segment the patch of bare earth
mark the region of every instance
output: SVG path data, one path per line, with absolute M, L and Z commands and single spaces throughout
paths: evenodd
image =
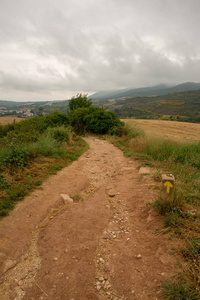
M 59 300 L 132 299 L 162 299 L 161 289 L 160 287 L 162 280 L 172 278 L 176 272 L 176 260 L 171 251 L 174 242 L 170 240 L 168 235 L 159 234 L 163 226 L 161 217 L 145 204 L 152 202 L 157 194 L 155 184 L 149 176 L 142 175 L 137 171 L 138 163 L 123 156 L 122 152 L 106 141 L 88 137 L 87 141 L 90 145 L 90 150 L 83 155 L 80 159 L 47 180 L 42 186 L 42 190 L 35 191 L 21 203 L 19 203 L 14 211 L 0 223 L 0 291 L 1 299 L 6 300 L 12 299 L 19 300 L 24 299 L 28 300 L 45 299 Z M 74 203 L 65 204 L 59 194 L 66 194 L 74 199 Z

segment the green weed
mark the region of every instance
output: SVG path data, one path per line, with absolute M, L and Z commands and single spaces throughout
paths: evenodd
M 0 178 L 0 188 L 3 190 L 7 191 L 9 186 L 11 185 L 10 182 L 6 181 L 3 175 L 1 173 Z
M 197 300 L 199 299 L 198 292 L 194 290 L 191 290 L 189 286 L 184 282 L 178 281 L 180 282 L 175 283 L 170 281 L 162 282 L 163 294 L 167 300 Z
M 27 163 L 29 159 L 29 153 L 27 150 L 15 145 L 11 144 L 11 145 L 7 150 L 7 152 L 3 158 L 1 158 L 2 160 L 2 165 L 10 167 L 10 169 L 21 168 L 23 168 Z

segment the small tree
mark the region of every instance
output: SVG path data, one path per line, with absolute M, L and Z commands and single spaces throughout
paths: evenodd
M 89 99 L 87 99 L 87 94 L 83 95 L 80 93 L 79 95 L 78 93 L 76 97 L 72 97 L 70 101 L 69 102 L 69 107 L 70 111 L 73 111 L 79 108 L 86 108 L 91 106 L 92 105 L 92 101 Z

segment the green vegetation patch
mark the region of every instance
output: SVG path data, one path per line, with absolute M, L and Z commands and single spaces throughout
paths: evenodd
M 36 118 L 33 118 L 16 123 L 0 127 L 0 169 L 1 173 L 0 178 L 0 217 L 7 215 L 14 206 L 16 202 L 22 200 L 25 195 L 40 185 L 44 179 L 53 174 L 79 157 L 82 153 L 88 149 L 87 143 L 73 132 L 73 128 L 69 124 L 69 117 L 61 113 L 55 112 L 45 117 L 41 116 Z

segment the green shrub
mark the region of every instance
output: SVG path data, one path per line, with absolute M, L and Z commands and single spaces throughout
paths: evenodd
M 111 135 L 113 135 L 121 137 L 121 136 L 126 135 L 126 130 L 125 132 L 124 127 L 122 127 L 121 123 L 119 126 L 115 126 L 111 127 L 111 129 L 107 132 Z
M 60 147 L 58 149 L 58 142 L 50 136 L 43 134 L 37 142 L 32 144 L 27 145 L 27 148 L 29 152 L 32 157 L 43 156 L 51 156 L 56 155 L 58 150 Z
M 37 139 L 39 134 L 41 134 L 49 127 L 66 126 L 70 125 L 70 123 L 68 115 L 63 113 L 58 113 L 60 112 L 56 111 L 46 116 L 42 116 L 34 117 L 29 119 L 23 120 L 20 122 L 15 123 L 2 126 L 1 124 L 0 127 L 0 138 L 7 136 L 9 132 L 13 132 L 13 139 L 15 135 L 16 136 L 20 137 L 20 140 L 24 142 L 35 141 L 35 139 Z M 11 139 L 12 135 L 11 133 L 10 137 Z
M 80 108 L 86 108 L 91 106 L 92 105 L 92 101 L 88 99 L 87 100 L 87 95 L 83 95 L 80 93 L 79 95 L 78 93 L 76 97 L 72 97 L 70 101 L 69 102 L 69 108 L 72 112 L 73 111 Z
M 104 134 L 108 133 L 111 129 L 115 127 L 119 129 L 119 128 L 124 126 L 124 123 L 120 121 L 120 119 L 114 113 L 110 111 L 105 111 L 104 109 L 97 107 L 91 106 L 88 108 L 80 108 L 75 110 L 69 114 L 69 117 L 72 125 L 76 133 L 81 134 L 85 133 L 87 131 L 93 133 L 100 134 Z
M 0 178 L 0 189 L 5 190 L 6 191 L 10 185 L 10 182 L 6 181 L 3 175 L 1 173 Z
M 62 142 L 69 141 L 70 139 L 70 137 L 72 133 L 72 128 L 70 127 L 58 126 L 60 127 L 54 127 L 52 128 L 50 127 L 46 130 L 46 134 L 50 136 L 56 140 L 58 142 Z
M 46 116 L 44 120 L 45 128 L 46 129 L 47 127 L 51 127 L 64 126 L 62 125 L 66 126 L 70 125 L 70 123 L 69 116 L 67 114 L 63 113 L 59 113 L 58 111 L 54 111 L 54 112 Z
M 22 148 L 23 147 L 17 146 L 12 144 L 7 150 L 7 151 L 6 155 L 2 158 L 2 165 L 4 165 L 10 167 L 11 169 L 18 168 L 23 168 L 27 163 L 29 159 L 30 158 L 29 153 L 27 150 Z

